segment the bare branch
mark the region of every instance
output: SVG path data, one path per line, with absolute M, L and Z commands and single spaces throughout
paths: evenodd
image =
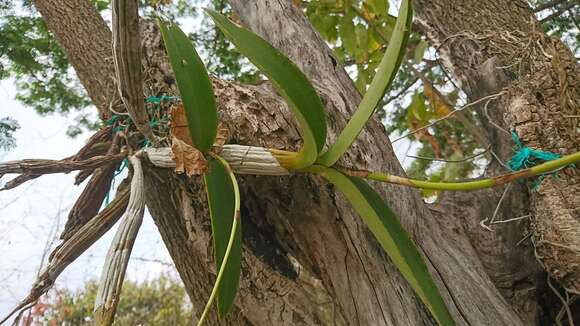
M 34 174 L 22 174 L 13 179 L 8 182 L 1 188 L 0 187 L 0 191 L 13 189 L 28 181 L 38 178 L 38 177 L 42 175 Z
M 35 174 L 39 175 L 61 173 L 66 173 L 77 170 L 93 169 L 114 161 L 122 159 L 125 155 L 125 153 L 118 153 L 120 154 L 96 156 L 82 161 L 74 161 L 70 159 L 57 160 L 37 159 L 27 159 L 16 161 L 11 161 L 3 163 L 0 163 L 0 176 L 7 174 Z
M 501 92 L 487 96 L 481 98 L 465 105 L 462 107 L 452 111 L 441 118 L 437 119 L 430 123 L 422 127 L 416 129 L 404 135 L 399 137 L 392 141 L 392 143 L 399 141 L 409 136 L 426 129 L 429 128 L 438 123 L 449 118 L 455 114 L 484 101 L 490 101 L 497 98 L 502 95 L 506 94 L 506 91 L 501 91 Z
M 573 0 L 566 4 L 561 7 L 551 14 L 545 17 L 538 22 L 543 23 L 544 23 L 563 14 L 566 11 L 580 4 L 580 0 Z
M 74 160 L 83 160 L 96 155 L 102 155 L 107 152 L 108 147 L 106 147 L 104 151 L 100 148 L 107 145 L 108 143 L 109 147 L 112 133 L 112 126 L 105 126 L 94 134 L 87 140 L 85 145 L 73 156 Z

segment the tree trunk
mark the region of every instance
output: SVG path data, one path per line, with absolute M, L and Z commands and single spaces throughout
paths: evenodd
M 527 146 L 564 155 L 580 150 L 580 139 L 578 135 L 578 114 L 580 106 L 580 68 L 571 52 L 558 39 L 550 38 L 543 34 L 529 7 L 522 1 L 503 0 L 483 1 L 448 0 L 444 1 L 416 0 L 417 17 L 433 46 L 437 47 L 442 64 L 459 83 L 471 101 L 502 91 L 506 94 L 489 103 L 485 113 L 483 104 L 478 113 L 494 151 L 502 158 L 510 157 L 513 143 L 509 134 L 495 126 L 515 131 Z M 499 195 L 489 196 L 492 190 L 469 194 L 454 194 L 445 199 L 447 203 L 468 200 L 474 204 L 467 210 L 483 214 L 465 214 L 470 236 L 491 278 L 527 324 L 538 323 L 547 311 L 542 311 L 539 302 L 546 291 L 546 280 L 536 256 L 552 277 L 574 293 L 580 293 L 580 198 L 577 194 L 580 187 L 580 176 L 577 169 L 568 168 L 558 172 L 559 178 L 548 176 L 529 190 L 524 186 L 514 184 L 503 199 L 497 219 L 504 220 L 530 214 L 531 226 L 527 219 L 521 222 L 504 225 L 491 233 L 475 225 L 477 221 L 491 216 L 499 200 Z M 488 174 L 498 174 L 506 170 L 495 162 L 488 167 Z M 525 241 L 523 246 L 517 245 L 526 234 L 531 235 L 531 241 Z
M 98 108 L 99 116 L 103 119 L 108 119 L 110 115 L 109 107 L 113 101 L 116 89 L 111 41 L 111 32 L 104 20 L 98 13 L 90 1 L 82 0 L 69 0 L 65 1 L 55 0 L 33 0 L 34 7 L 39 11 L 52 34 L 55 36 L 73 67 L 79 79 L 93 103 Z
M 209 324 L 264 325 L 427 325 L 435 323 L 343 196 L 318 177 L 297 174 L 285 177 L 248 176 L 240 178 L 242 194 L 242 221 L 244 248 L 242 280 L 235 311 L 227 321 L 219 321 L 213 315 Z M 427 207 L 416 190 L 383 184 L 373 184 L 396 213 L 421 249 L 449 309 L 459 325 L 522 325 L 522 322 L 489 277 L 490 268 L 484 251 L 473 241 L 478 232 L 473 230 L 481 218 L 476 201 L 467 202 L 475 207 L 467 216 L 461 216 L 465 211 L 448 211 L 449 206 Z M 243 23 L 290 57 L 314 83 L 326 107 L 330 142 L 335 138 L 362 98 L 338 61 L 298 8 L 289 0 L 265 0 L 255 1 L 231 0 L 231 4 Z M 168 248 L 195 308 L 199 313 L 207 300 L 215 274 L 205 194 L 199 179 L 186 180 L 166 170 L 145 166 L 147 205 Z M 214 80 L 213 84 L 220 111 L 220 119 L 230 130 L 232 143 L 296 150 L 300 142 L 299 132 L 286 105 L 268 83 L 252 86 Z M 403 175 L 403 171 L 394 154 L 382 125 L 373 119 L 340 164 L 344 166 Z M 171 71 L 163 50 L 158 28 L 150 22 L 145 22 L 142 30 L 146 71 L 145 95 L 177 94 Z M 82 24 L 88 29 L 103 30 L 104 23 L 96 11 L 82 12 L 61 10 L 54 0 L 35 0 L 36 4 L 53 32 L 68 34 L 57 38 L 65 40 Z M 84 49 L 86 57 L 69 56 L 79 76 L 88 74 L 83 65 L 105 40 L 99 39 Z M 428 8 L 428 1 L 416 1 L 421 19 L 429 16 L 423 8 Z M 66 28 L 54 23 L 55 14 L 74 24 Z M 60 41 L 66 53 L 74 52 L 75 43 Z M 462 14 L 473 15 L 460 0 L 454 6 L 465 9 Z M 98 74 L 98 82 L 106 84 L 108 77 Z M 93 81 L 80 78 L 87 89 Z M 109 88 L 103 88 L 103 97 L 110 97 Z M 449 0 L 440 3 L 455 3 Z

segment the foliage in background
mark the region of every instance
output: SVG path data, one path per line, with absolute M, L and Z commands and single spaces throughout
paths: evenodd
M 333 48 L 342 62 L 355 78 L 355 84 L 362 93 L 368 86 L 373 77 L 394 27 L 395 17 L 388 14 L 389 0 L 368 0 L 336 1 L 312 0 L 303 2 L 304 10 L 313 24 Z M 458 92 L 451 84 L 430 53 L 426 41 L 414 30 L 407 44 L 407 55 L 390 91 L 382 101 L 382 109 L 377 112 L 386 124 L 387 132 L 392 135 L 404 134 L 418 129 L 450 112 L 459 100 Z M 479 148 L 485 146 L 474 141 L 474 137 L 462 122 L 454 120 L 449 120 L 408 137 L 411 142 L 409 149 L 417 148 L 419 153 L 427 153 L 434 158 L 460 158 L 470 156 Z M 423 160 L 412 164 L 410 177 L 435 181 L 454 181 L 466 178 L 477 167 L 471 160 L 464 163 L 434 164 L 433 161 Z M 470 115 L 463 120 L 471 126 L 476 125 L 475 119 Z
M 17 121 L 9 117 L 0 118 L 0 150 L 7 151 L 15 146 L 15 140 L 13 134 L 20 127 Z
M 580 5 L 577 3 L 574 5 L 573 1 L 560 1 L 562 2 L 553 7 L 541 11 L 539 16 L 541 21 L 545 19 L 543 22 L 544 31 L 548 34 L 559 38 L 563 40 L 577 56 L 580 54 Z M 529 0 L 530 5 L 534 8 L 539 8 L 542 6 L 554 3 L 554 0 Z M 573 7 L 567 8 L 571 3 Z
M 176 279 L 166 276 L 161 276 L 145 283 L 137 283 L 125 280 L 122 290 L 122 295 L 117 310 L 115 325 L 125 326 L 146 325 L 174 326 L 192 324 L 192 309 L 182 284 Z M 32 310 L 29 320 L 46 325 L 92 325 L 93 309 L 98 286 L 97 281 L 88 281 L 83 288 L 75 292 L 65 289 L 52 291 L 39 302 Z
M 191 36 L 195 43 L 196 48 L 201 50 L 205 57 L 204 61 L 208 70 L 219 77 L 225 79 L 251 83 L 260 80 L 260 74 L 254 67 L 250 65 L 248 60 L 239 53 L 231 43 L 224 35 L 222 31 L 213 24 L 208 16 L 204 14 L 199 30 L 193 32 Z M 227 16 L 233 12 L 232 11 L 226 0 L 210 0 L 207 7 Z
M 309 0 L 300 2 L 309 19 L 334 50 L 355 81 L 356 86 L 361 92 L 366 89 L 371 81 L 394 26 L 394 17 L 386 13 L 389 7 L 389 0 Z M 408 43 L 406 60 L 398 74 L 390 93 L 383 100 L 383 109 L 377 113 L 384 121 L 391 138 L 417 130 L 444 116 L 452 110 L 465 103 L 465 99 L 438 64 L 435 50 L 429 47 L 422 37 L 415 30 Z M 483 160 L 465 159 L 484 151 L 487 146 L 478 135 L 479 123 L 473 111 L 468 111 L 407 137 L 410 142 L 407 153 L 415 151 L 416 156 L 423 159 L 414 159 L 407 169 L 410 177 L 437 182 L 442 181 L 456 181 L 472 176 Z M 579 17 L 580 6 L 575 6 L 560 15 L 545 21 L 543 27 L 553 35 L 563 38 L 576 53 L 580 45 L 579 27 L 575 17 Z M 553 8 L 548 8 L 539 17 L 544 17 L 557 12 L 566 2 Z M 550 0 L 535 0 L 529 1 L 532 8 L 551 2 Z M 427 191 L 423 194 L 430 197 L 435 192 Z
M 29 2 L 25 1 L 5 1 L 0 8 L 0 79 L 14 78 L 18 93 L 16 98 L 25 105 L 32 108 L 41 115 L 46 115 L 52 113 L 67 114 L 72 111 L 79 110 L 89 105 L 90 102 L 75 76 L 71 74 L 69 64 L 63 52 L 57 42 L 50 34 L 41 18 L 35 14 Z M 94 127 L 94 123 L 87 114 L 82 114 L 77 117 L 77 124 L 75 128 L 69 130 L 69 135 L 74 136 L 80 132 L 80 127 L 89 128 Z
M 90 103 L 75 77 L 63 53 L 27 0 L 0 0 L 0 79 L 13 78 L 17 79 L 18 99 L 41 114 L 78 112 L 67 134 L 73 136 L 87 129 L 94 129 L 98 126 L 91 109 L 85 109 Z M 357 88 L 362 92 L 369 85 L 392 32 L 396 18 L 388 14 L 389 0 L 309 0 L 298 1 L 313 24 L 336 52 L 339 58 L 354 78 Z M 437 63 L 434 52 L 419 34 L 413 33 L 408 43 L 406 61 L 382 103 L 383 109 L 376 113 L 386 124 L 387 132 L 393 136 L 404 134 L 424 126 L 465 101 Z M 451 119 L 408 137 L 412 142 L 409 148 L 419 156 L 459 161 L 483 150 L 486 146 L 473 134 L 478 124 L 472 112 L 466 112 L 463 119 Z M 205 61 L 209 71 L 221 78 L 238 80 L 244 82 L 255 82 L 261 79 L 259 73 L 234 48 L 204 14 L 199 29 L 190 35 Z M 541 18 L 560 13 L 543 23 L 544 27 L 550 34 L 562 38 L 576 54 L 580 49 L 580 36 L 578 24 L 580 5 L 562 11 L 565 2 L 538 13 Z M 432 181 L 455 181 L 469 177 L 478 166 L 473 160 L 457 163 L 444 163 L 424 159 L 412 161 L 408 171 L 411 177 L 428 179 Z M 200 7 L 206 6 L 226 15 L 232 13 L 226 0 L 146 0 L 142 2 L 143 15 L 151 15 L 158 5 L 171 3 L 164 15 L 179 19 L 191 18 L 200 19 Z M 110 0 L 92 0 L 100 11 L 109 10 Z M 549 0 L 529 0 L 533 8 L 552 2 Z M 444 108 L 441 103 L 450 104 Z

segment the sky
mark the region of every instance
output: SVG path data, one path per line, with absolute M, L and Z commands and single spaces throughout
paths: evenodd
M 24 184 L 12 190 L 0 192 L 0 316 L 4 316 L 20 300 L 25 297 L 34 281 L 41 264 L 46 262 L 47 248 L 51 249 L 58 245 L 58 237 L 66 222 L 68 212 L 83 189 L 86 183 L 74 187 L 74 173 L 47 175 Z M 72 139 L 65 134 L 67 126 L 72 123 L 72 119 L 57 115 L 42 117 L 35 113 L 31 108 L 25 107 L 15 100 L 16 90 L 10 80 L 0 81 L 0 116 L 10 116 L 18 120 L 21 127 L 15 134 L 17 147 L 6 153 L 0 151 L 0 162 L 30 158 L 59 159 L 75 154 L 91 134 L 86 133 Z M 168 253 L 150 216 L 146 214 L 137 238 L 127 272 L 128 279 L 140 281 L 144 281 L 164 273 L 176 275 Z M 55 284 L 57 288 L 77 289 L 90 279 L 99 279 L 104 258 L 115 231 L 116 226 L 66 269 Z M 0 185 L 9 180 L 13 176 L 6 176 L 0 180 Z M 120 175 L 116 177 L 117 184 L 124 176 Z

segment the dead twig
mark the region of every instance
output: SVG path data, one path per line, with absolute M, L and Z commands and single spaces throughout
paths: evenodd
M 93 170 L 91 178 L 71 209 L 64 229 L 61 235 L 61 239 L 65 240 L 69 237 L 92 217 L 97 214 L 106 196 L 110 189 L 114 176 L 115 170 L 121 161 L 116 160 Z M 113 155 L 119 153 L 119 146 L 120 136 L 116 135 L 107 153 L 109 155 Z
M 465 105 L 462 107 L 452 111 L 447 114 L 441 118 L 437 119 L 430 123 L 422 127 L 416 129 L 404 135 L 399 137 L 391 142 L 394 143 L 414 134 L 431 127 L 436 124 L 449 118 L 455 114 L 462 111 L 466 109 L 474 106 L 484 101 L 490 101 L 497 98 L 502 95 L 506 94 L 506 91 L 502 91 L 495 94 L 489 95 L 481 98 Z
M 39 175 L 61 173 L 66 173 L 77 170 L 93 169 L 114 161 L 122 159 L 125 155 L 125 152 L 112 155 L 105 155 L 97 156 L 81 161 L 76 161 L 69 159 L 58 160 L 36 159 L 27 159 L 16 161 L 11 161 L 3 163 L 0 163 L 0 177 L 5 174 L 34 174 Z

